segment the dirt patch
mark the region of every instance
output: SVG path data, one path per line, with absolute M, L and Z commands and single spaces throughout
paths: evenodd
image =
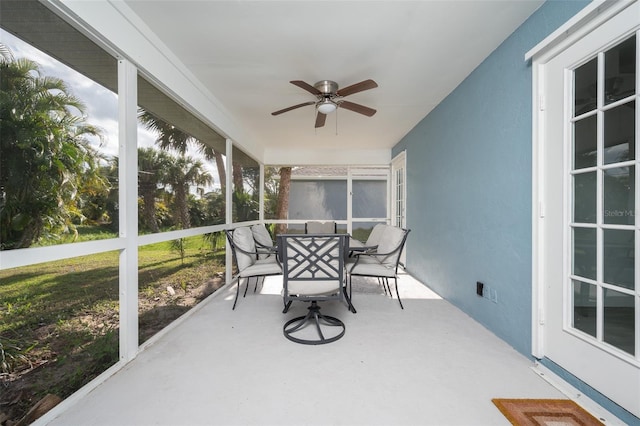
M 14 370 L 0 375 L 0 426 L 13 426 L 23 418 L 31 408 L 46 396 L 52 394 L 64 399 L 86 384 L 119 360 L 118 342 L 119 320 L 117 303 L 99 305 L 74 313 L 67 318 L 52 324 L 38 324 L 28 337 L 35 342 L 25 354 L 26 359 L 17 361 Z M 224 283 L 222 274 L 219 273 L 198 283 L 190 280 L 188 285 L 180 284 L 180 281 L 162 280 L 139 290 L 139 343 L 145 341 L 221 287 Z

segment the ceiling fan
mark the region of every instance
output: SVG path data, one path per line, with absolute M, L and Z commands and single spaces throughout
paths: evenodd
M 378 87 L 375 81 L 368 79 L 341 89 L 340 90 L 336 82 L 328 80 L 323 80 L 316 83 L 313 86 L 303 81 L 296 80 L 289 82 L 307 91 L 316 96 L 316 100 L 303 103 L 273 112 L 272 115 L 275 116 L 301 107 L 315 104 L 317 112 L 315 128 L 324 126 L 326 119 L 326 115 L 334 111 L 339 107 L 371 117 L 376 113 L 376 110 L 359 104 L 344 100 L 343 98 L 352 94 Z

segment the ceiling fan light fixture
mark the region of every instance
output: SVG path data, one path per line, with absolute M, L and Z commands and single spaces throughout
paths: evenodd
M 337 104 L 331 100 L 330 99 L 326 99 L 319 103 L 317 107 L 317 111 L 323 114 L 329 114 L 333 112 L 337 109 Z

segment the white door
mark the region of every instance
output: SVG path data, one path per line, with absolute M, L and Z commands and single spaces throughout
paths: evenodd
M 391 211 L 391 225 L 403 228 L 406 228 L 406 153 L 404 150 L 392 160 L 391 198 L 392 202 Z M 406 248 L 401 255 L 400 261 L 404 266 L 406 263 Z
M 636 213 L 640 210 L 638 144 L 639 109 L 638 100 L 640 73 L 638 48 L 639 9 L 636 3 L 607 21 L 547 62 L 539 70 L 541 92 L 540 117 L 541 146 L 540 155 L 538 241 L 540 304 L 539 352 L 635 415 L 640 417 L 640 256 L 636 247 L 640 242 L 639 221 Z

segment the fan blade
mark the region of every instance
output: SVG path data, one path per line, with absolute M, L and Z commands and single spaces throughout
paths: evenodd
M 315 128 L 323 127 L 325 124 L 326 119 L 326 115 L 322 113 L 318 112 L 317 115 L 315 124 Z
M 271 113 L 274 116 L 299 108 L 305 106 L 312 105 L 316 103 L 315 101 L 309 101 L 304 103 L 296 105 Z
M 295 85 L 317 96 L 322 94 L 322 92 L 316 88 L 309 84 L 303 81 L 297 80 L 293 81 L 290 81 L 290 83 Z
M 339 103 L 340 107 L 359 113 L 365 115 L 369 117 L 373 116 L 377 112 L 376 110 L 362 105 L 347 101 L 343 101 Z
M 344 88 L 337 90 L 336 94 L 343 97 L 359 92 L 366 90 L 372 89 L 378 87 L 377 83 L 370 79 L 363 81 Z

